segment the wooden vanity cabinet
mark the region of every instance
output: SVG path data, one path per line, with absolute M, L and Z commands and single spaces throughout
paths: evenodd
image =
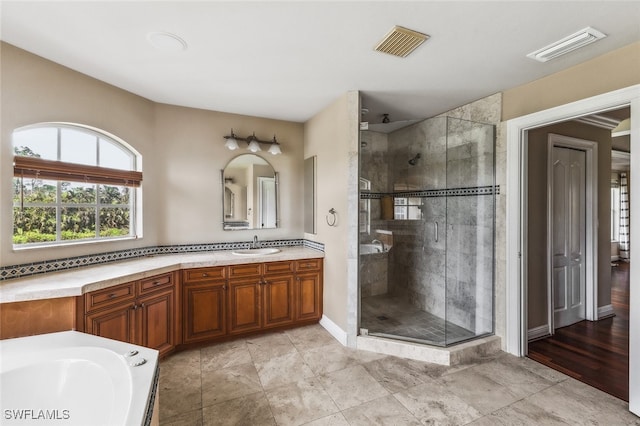
M 292 261 L 256 264 L 234 265 L 229 266 L 229 334 L 240 334 L 289 324 L 294 322 L 293 271 Z
M 135 301 L 135 281 L 101 290 L 94 291 L 84 294 L 84 307 L 83 311 L 85 332 L 103 337 L 121 341 L 135 343 L 134 331 L 135 331 L 134 323 L 135 319 L 134 311 Z
M 279 327 L 286 327 L 301 323 L 310 323 L 319 320 L 322 314 L 322 259 L 309 259 L 300 261 L 285 261 L 232 265 L 219 267 L 187 269 L 182 271 L 183 317 L 183 340 L 184 344 L 206 341 L 221 337 L 248 334 Z
M 291 324 L 295 321 L 295 288 L 294 283 L 295 261 L 268 262 L 263 264 L 263 315 L 264 327 L 267 328 Z
M 176 321 L 175 310 L 175 288 L 163 290 L 138 299 L 138 308 L 134 311 L 137 316 L 134 324 L 136 328 L 135 334 L 137 343 L 143 346 L 159 350 L 161 357 L 175 348 L 177 342 L 175 338 Z
M 262 323 L 260 303 L 261 299 L 261 288 L 260 275 L 254 277 L 229 279 L 229 286 L 228 308 L 229 314 L 229 334 L 241 334 L 256 331 L 262 329 Z
M 323 263 L 322 259 L 307 259 L 295 261 L 295 265 L 296 273 L 295 277 L 296 291 L 295 290 L 296 299 L 294 304 L 296 308 L 295 315 L 295 321 L 320 320 L 322 316 L 323 290 Z
M 87 293 L 80 297 L 83 315 L 84 331 L 91 334 L 157 349 L 162 356 L 174 349 L 178 340 L 175 332 L 177 324 L 176 280 L 174 273 L 168 273 Z
M 227 315 L 226 300 L 227 284 L 225 278 L 225 267 L 215 267 L 211 268 L 197 268 L 182 271 L 183 284 L 182 288 L 183 298 L 183 343 L 191 343 L 209 340 L 216 337 L 223 336 L 227 333 L 226 319 Z

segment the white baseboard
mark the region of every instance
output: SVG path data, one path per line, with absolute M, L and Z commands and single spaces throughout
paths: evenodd
M 528 336 L 527 336 L 529 341 L 537 339 L 548 336 L 550 336 L 549 327 L 546 323 L 545 325 L 539 326 L 528 330 Z
M 326 316 L 325 317 L 324 313 L 319 323 L 324 328 L 337 340 L 344 346 L 347 346 L 347 333 L 343 330 L 336 324 Z
M 598 308 L 598 319 L 601 319 L 613 316 L 615 315 L 615 313 L 611 304 L 599 307 Z

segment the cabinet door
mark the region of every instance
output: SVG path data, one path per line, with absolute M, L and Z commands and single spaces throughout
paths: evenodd
M 229 283 L 229 334 L 235 334 L 257 330 L 262 327 L 260 303 L 261 297 L 261 277 L 242 280 L 230 280 Z
M 174 317 L 175 295 L 174 289 L 164 291 L 156 293 L 137 299 L 137 324 L 138 326 L 137 343 L 143 346 L 155 349 L 159 351 L 161 356 L 171 350 L 175 347 L 174 331 L 175 323 Z
M 296 290 L 296 321 L 311 320 L 319 320 L 322 315 L 322 287 L 321 272 L 311 273 L 299 274 L 296 278 L 297 289 Z
M 281 276 L 270 276 L 264 277 L 262 282 L 263 302 L 264 309 L 263 312 L 264 327 L 283 325 L 294 322 L 294 288 L 293 284 L 294 280 L 292 275 L 283 275 Z
M 215 281 L 213 282 L 206 282 L 185 284 L 183 288 L 183 301 L 184 299 L 183 318 L 184 330 L 183 339 L 184 343 L 196 342 L 223 335 L 226 333 L 226 286 L 224 281 Z
M 134 302 L 131 303 L 121 304 L 105 310 L 86 315 L 85 320 L 85 332 L 99 336 L 130 343 L 136 343 L 134 334 L 135 318 Z

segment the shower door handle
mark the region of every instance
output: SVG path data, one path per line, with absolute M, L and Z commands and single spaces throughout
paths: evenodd
M 438 222 L 435 222 L 434 230 L 435 234 L 435 242 L 438 242 Z

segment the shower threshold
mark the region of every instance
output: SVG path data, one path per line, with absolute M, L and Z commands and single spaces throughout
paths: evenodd
M 406 336 L 402 336 L 390 334 L 379 332 L 369 332 L 367 329 L 366 333 L 362 333 L 363 335 L 377 337 L 414 343 L 425 345 L 430 345 L 440 347 L 450 347 L 459 344 L 475 340 L 476 339 L 487 337 L 492 335 L 491 333 L 487 333 L 482 335 L 471 335 L 465 338 L 458 338 L 458 340 L 450 340 L 445 343 L 444 341 L 434 341 L 427 339 L 423 339 Z
M 501 354 L 501 337 L 493 335 L 486 335 L 445 347 L 436 346 L 420 342 L 410 341 L 415 339 L 399 339 L 395 336 L 385 337 L 377 335 L 357 335 L 356 340 L 357 349 L 364 350 L 399 357 L 448 366 L 458 365 L 494 357 Z

